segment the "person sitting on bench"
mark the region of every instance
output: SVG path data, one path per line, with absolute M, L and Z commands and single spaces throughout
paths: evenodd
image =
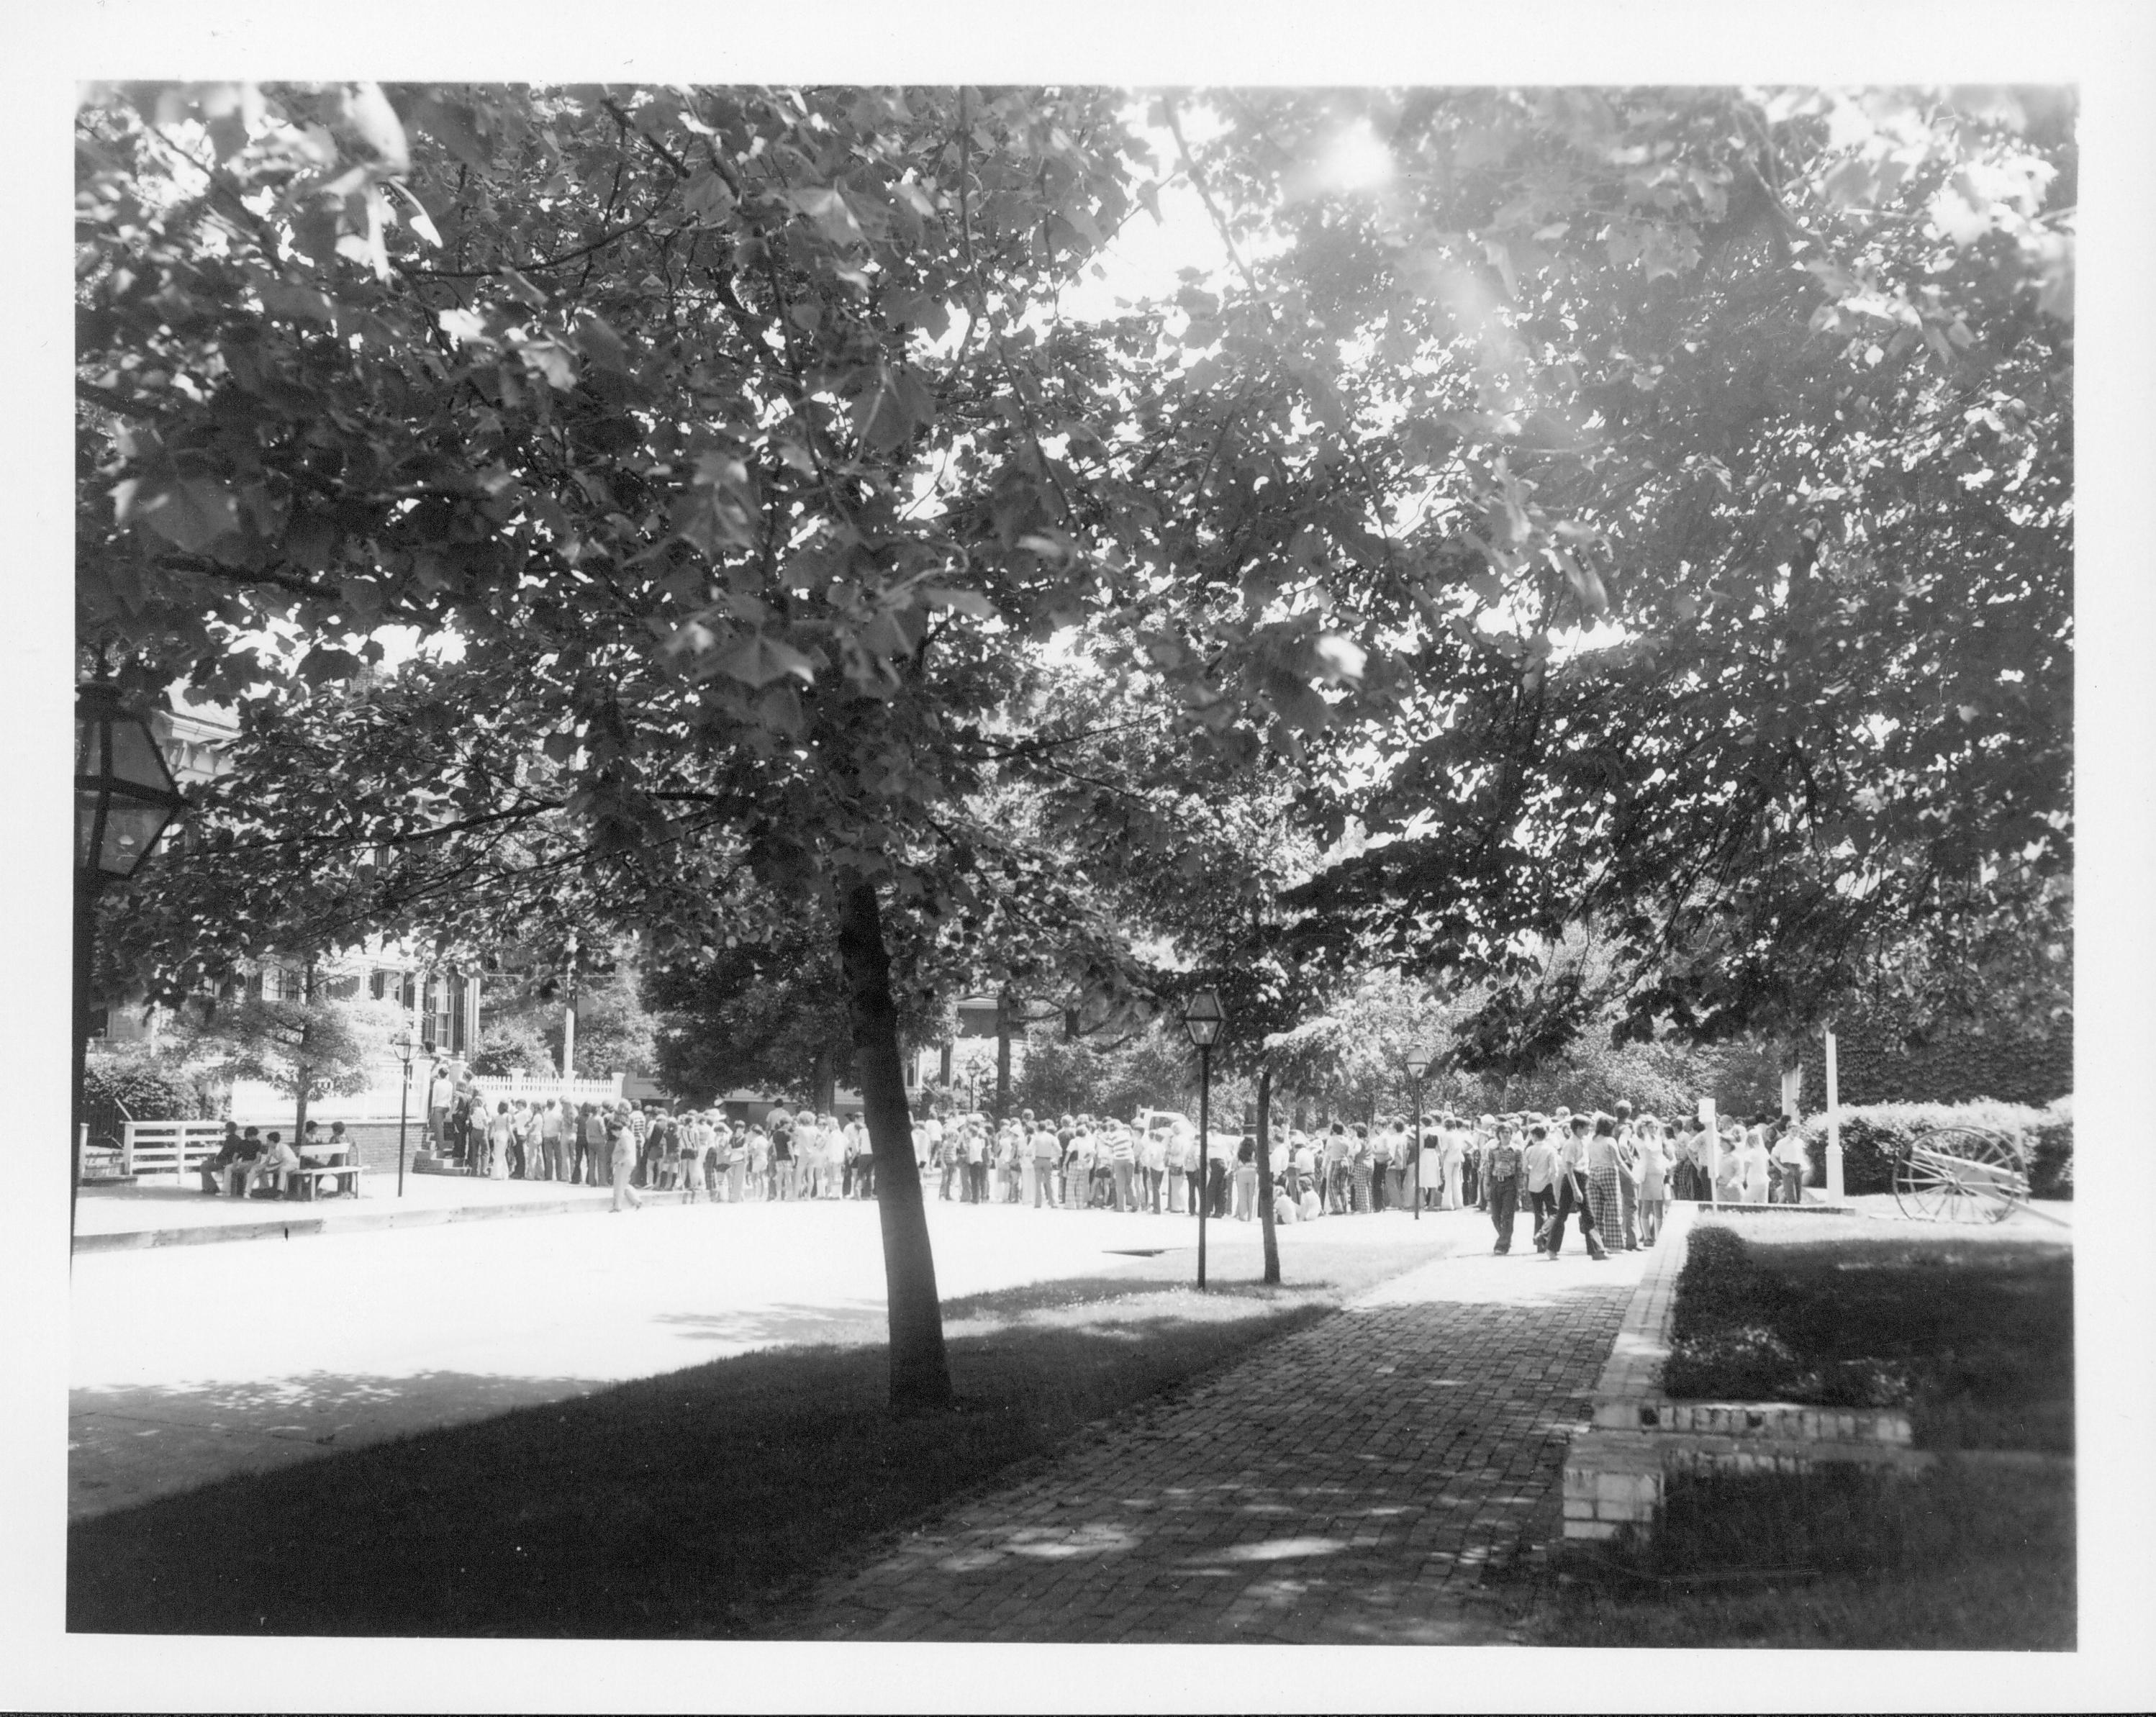
M 198 1164 L 203 1192 L 208 1196 L 217 1196 L 223 1191 L 226 1171 L 240 1159 L 242 1140 L 236 1125 L 227 1120 L 218 1152 Z
M 270 1182 L 269 1196 L 283 1197 L 285 1171 L 301 1166 L 298 1153 L 283 1141 L 281 1134 L 274 1130 L 267 1135 L 266 1148 L 259 1159 L 253 1165 L 241 1189 L 243 1196 L 257 1196 L 251 1190 L 255 1182 Z

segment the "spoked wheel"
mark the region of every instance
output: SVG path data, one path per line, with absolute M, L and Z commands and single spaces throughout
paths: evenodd
M 1897 1165 L 1893 1185 L 1897 1203 L 1906 1216 L 1929 1221 L 1999 1222 L 2029 1199 L 2026 1166 L 2019 1147 L 2005 1136 L 1975 1128 L 1947 1128 L 1922 1135 L 1906 1148 Z

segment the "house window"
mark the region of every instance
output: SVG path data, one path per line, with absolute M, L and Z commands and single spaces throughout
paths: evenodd
M 440 1048 L 443 1041 L 439 1030 L 436 1009 L 438 992 L 444 987 L 439 979 L 429 978 L 424 982 L 422 992 L 421 1021 L 421 1033 L 425 1048 L 430 1052 L 435 1052 Z
M 461 1054 L 467 1050 L 466 1017 L 467 982 L 460 976 L 453 976 L 449 985 L 449 1009 L 445 1018 L 444 1037 L 450 1045 L 451 1053 Z
M 369 993 L 372 999 L 377 1001 L 382 1000 L 386 995 L 390 975 L 377 967 L 370 971 L 368 982 Z

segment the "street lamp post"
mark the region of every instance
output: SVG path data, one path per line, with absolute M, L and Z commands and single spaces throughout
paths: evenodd
M 1183 1023 L 1188 1037 L 1199 1051 L 1201 1067 L 1200 1112 L 1199 1134 L 1199 1222 L 1197 1285 L 1201 1291 L 1206 1288 L 1206 1223 L 1211 1194 L 1209 1138 L 1209 1057 L 1224 1025 L 1224 1017 L 1216 991 L 1204 989 L 1195 992 L 1186 1007 Z
M 1423 1151 L 1423 1126 L 1420 1098 L 1421 1085 L 1430 1064 L 1430 1058 L 1426 1052 L 1419 1051 L 1406 1058 L 1405 1066 L 1410 1078 L 1414 1118 L 1414 1130 L 1410 1148 L 1414 1170 L 1414 1220 L 1419 1222 L 1424 1197 L 1424 1191 L 1419 1180 Z
M 129 880 L 186 803 L 147 725 L 121 705 L 116 688 L 100 680 L 79 685 L 75 715 L 75 835 L 74 894 L 74 1040 L 71 1124 L 70 1248 L 73 1244 L 75 1201 L 80 1181 L 87 1044 L 90 1027 L 96 901 L 105 885 Z
M 419 1045 L 408 1026 L 391 1041 L 390 1047 L 397 1055 L 402 1067 L 397 1195 L 401 1200 L 403 1192 L 406 1154 L 407 1124 L 413 1066 Z

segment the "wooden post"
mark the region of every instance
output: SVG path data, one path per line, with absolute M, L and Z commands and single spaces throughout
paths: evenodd
M 1840 1131 L 1840 1113 L 1836 1037 L 1831 1028 L 1825 1032 L 1825 1071 L 1827 1121 L 1825 1157 L 1826 1195 L 1830 1202 L 1840 1202 L 1845 1197 L 1844 1164 Z

